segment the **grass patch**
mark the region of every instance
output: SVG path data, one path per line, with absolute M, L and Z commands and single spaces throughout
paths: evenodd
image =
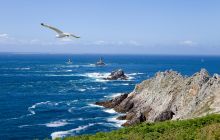
M 103 132 L 97 133 L 93 135 L 85 135 L 62 138 L 65 140 L 144 140 L 142 139 L 149 140 L 186 140 L 190 139 L 207 140 L 220 139 L 220 115 L 218 114 L 211 114 L 213 115 L 208 115 L 204 117 L 194 119 L 186 120 L 172 121 L 168 121 L 153 123 L 142 123 L 138 125 L 128 127 L 113 131 L 109 132 Z M 61 138 L 56 139 L 61 140 Z

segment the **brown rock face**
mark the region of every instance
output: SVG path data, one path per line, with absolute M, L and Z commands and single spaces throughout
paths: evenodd
M 165 111 L 163 112 L 158 116 L 155 118 L 155 121 L 162 121 L 169 120 L 173 118 L 173 115 L 176 115 L 171 111 Z
M 126 97 L 127 99 L 128 94 L 125 94 L 121 95 L 113 99 L 108 101 L 98 102 L 94 103 L 97 105 L 103 106 L 107 108 L 113 108 L 120 104 Z
M 128 120 L 123 126 L 127 126 L 135 124 L 146 121 L 151 122 L 157 121 L 161 121 L 173 119 L 186 119 L 193 118 L 201 116 L 212 113 L 220 113 L 220 76 L 216 73 L 212 78 L 205 69 L 201 69 L 201 71 L 196 73 L 190 77 L 186 77 L 181 75 L 181 74 L 171 70 L 156 73 L 155 77 L 144 81 L 139 84 L 135 87 L 134 91 L 129 94 L 122 95 L 113 99 L 109 101 L 95 103 L 98 105 L 101 105 L 110 108 L 114 108 L 115 111 L 119 112 L 126 113 L 126 115 L 118 118 Z

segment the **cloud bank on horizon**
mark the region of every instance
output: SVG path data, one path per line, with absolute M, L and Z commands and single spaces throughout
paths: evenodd
M 136 54 L 205 54 L 209 55 L 211 54 L 220 55 L 220 41 L 218 38 L 220 35 L 220 8 L 219 10 L 220 1 L 206 1 L 192 0 L 166 2 L 162 0 L 150 1 L 120 1 L 114 0 L 106 2 L 100 0 L 88 1 L 53 1 L 53 5 L 50 4 L 52 0 L 45 1 L 41 0 L 37 1 L 27 1 L 23 0 L 19 1 L 7 0 L 2 0 L 0 7 L 1 24 L 0 29 L 0 52 L 22 52 L 65 53 L 85 53 Z M 52 32 L 45 32 L 40 25 L 41 22 L 52 24 L 65 30 L 71 31 L 82 36 L 80 40 L 72 40 L 67 38 L 57 39 Z M 63 10 L 56 10 L 61 8 Z

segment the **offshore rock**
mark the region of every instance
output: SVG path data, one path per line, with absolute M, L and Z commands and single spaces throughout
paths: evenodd
M 127 95 L 117 97 L 114 99 L 96 104 L 111 108 L 118 112 L 126 113 L 126 115 L 122 117 L 119 117 L 119 119 L 124 119 L 128 121 L 122 126 L 127 126 L 135 124 L 146 121 L 149 122 L 162 121 L 167 120 L 188 119 L 202 116 L 213 113 L 220 113 L 220 77 L 217 73 L 212 76 L 211 77 L 205 69 L 200 69 L 202 70 L 189 77 L 183 76 L 179 73 L 175 71 L 170 70 L 163 72 L 159 72 L 155 74 L 155 76 L 140 83 L 136 85 L 135 89 L 131 93 Z
M 118 80 L 118 79 L 122 80 L 126 80 L 129 78 L 123 73 L 125 72 L 121 69 L 118 69 L 118 70 L 111 72 L 111 74 L 107 77 L 103 79 L 108 80 Z

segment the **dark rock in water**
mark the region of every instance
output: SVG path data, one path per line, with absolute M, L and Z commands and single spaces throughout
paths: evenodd
M 126 97 L 127 99 L 128 94 L 125 94 L 118 96 L 113 99 L 108 101 L 98 102 L 94 103 L 97 105 L 103 106 L 107 108 L 113 108 L 120 104 Z
M 127 115 L 126 117 L 126 115 L 123 115 L 116 118 L 118 120 L 126 120 Z
M 156 117 L 155 121 L 161 121 L 170 120 L 174 117 L 172 116 L 175 115 L 172 111 L 166 111 L 162 112 L 158 117 Z
M 121 69 L 111 72 L 111 74 L 106 78 L 103 79 L 108 80 L 115 80 L 119 79 L 123 80 L 127 80 L 129 78 L 123 73 L 125 72 Z

